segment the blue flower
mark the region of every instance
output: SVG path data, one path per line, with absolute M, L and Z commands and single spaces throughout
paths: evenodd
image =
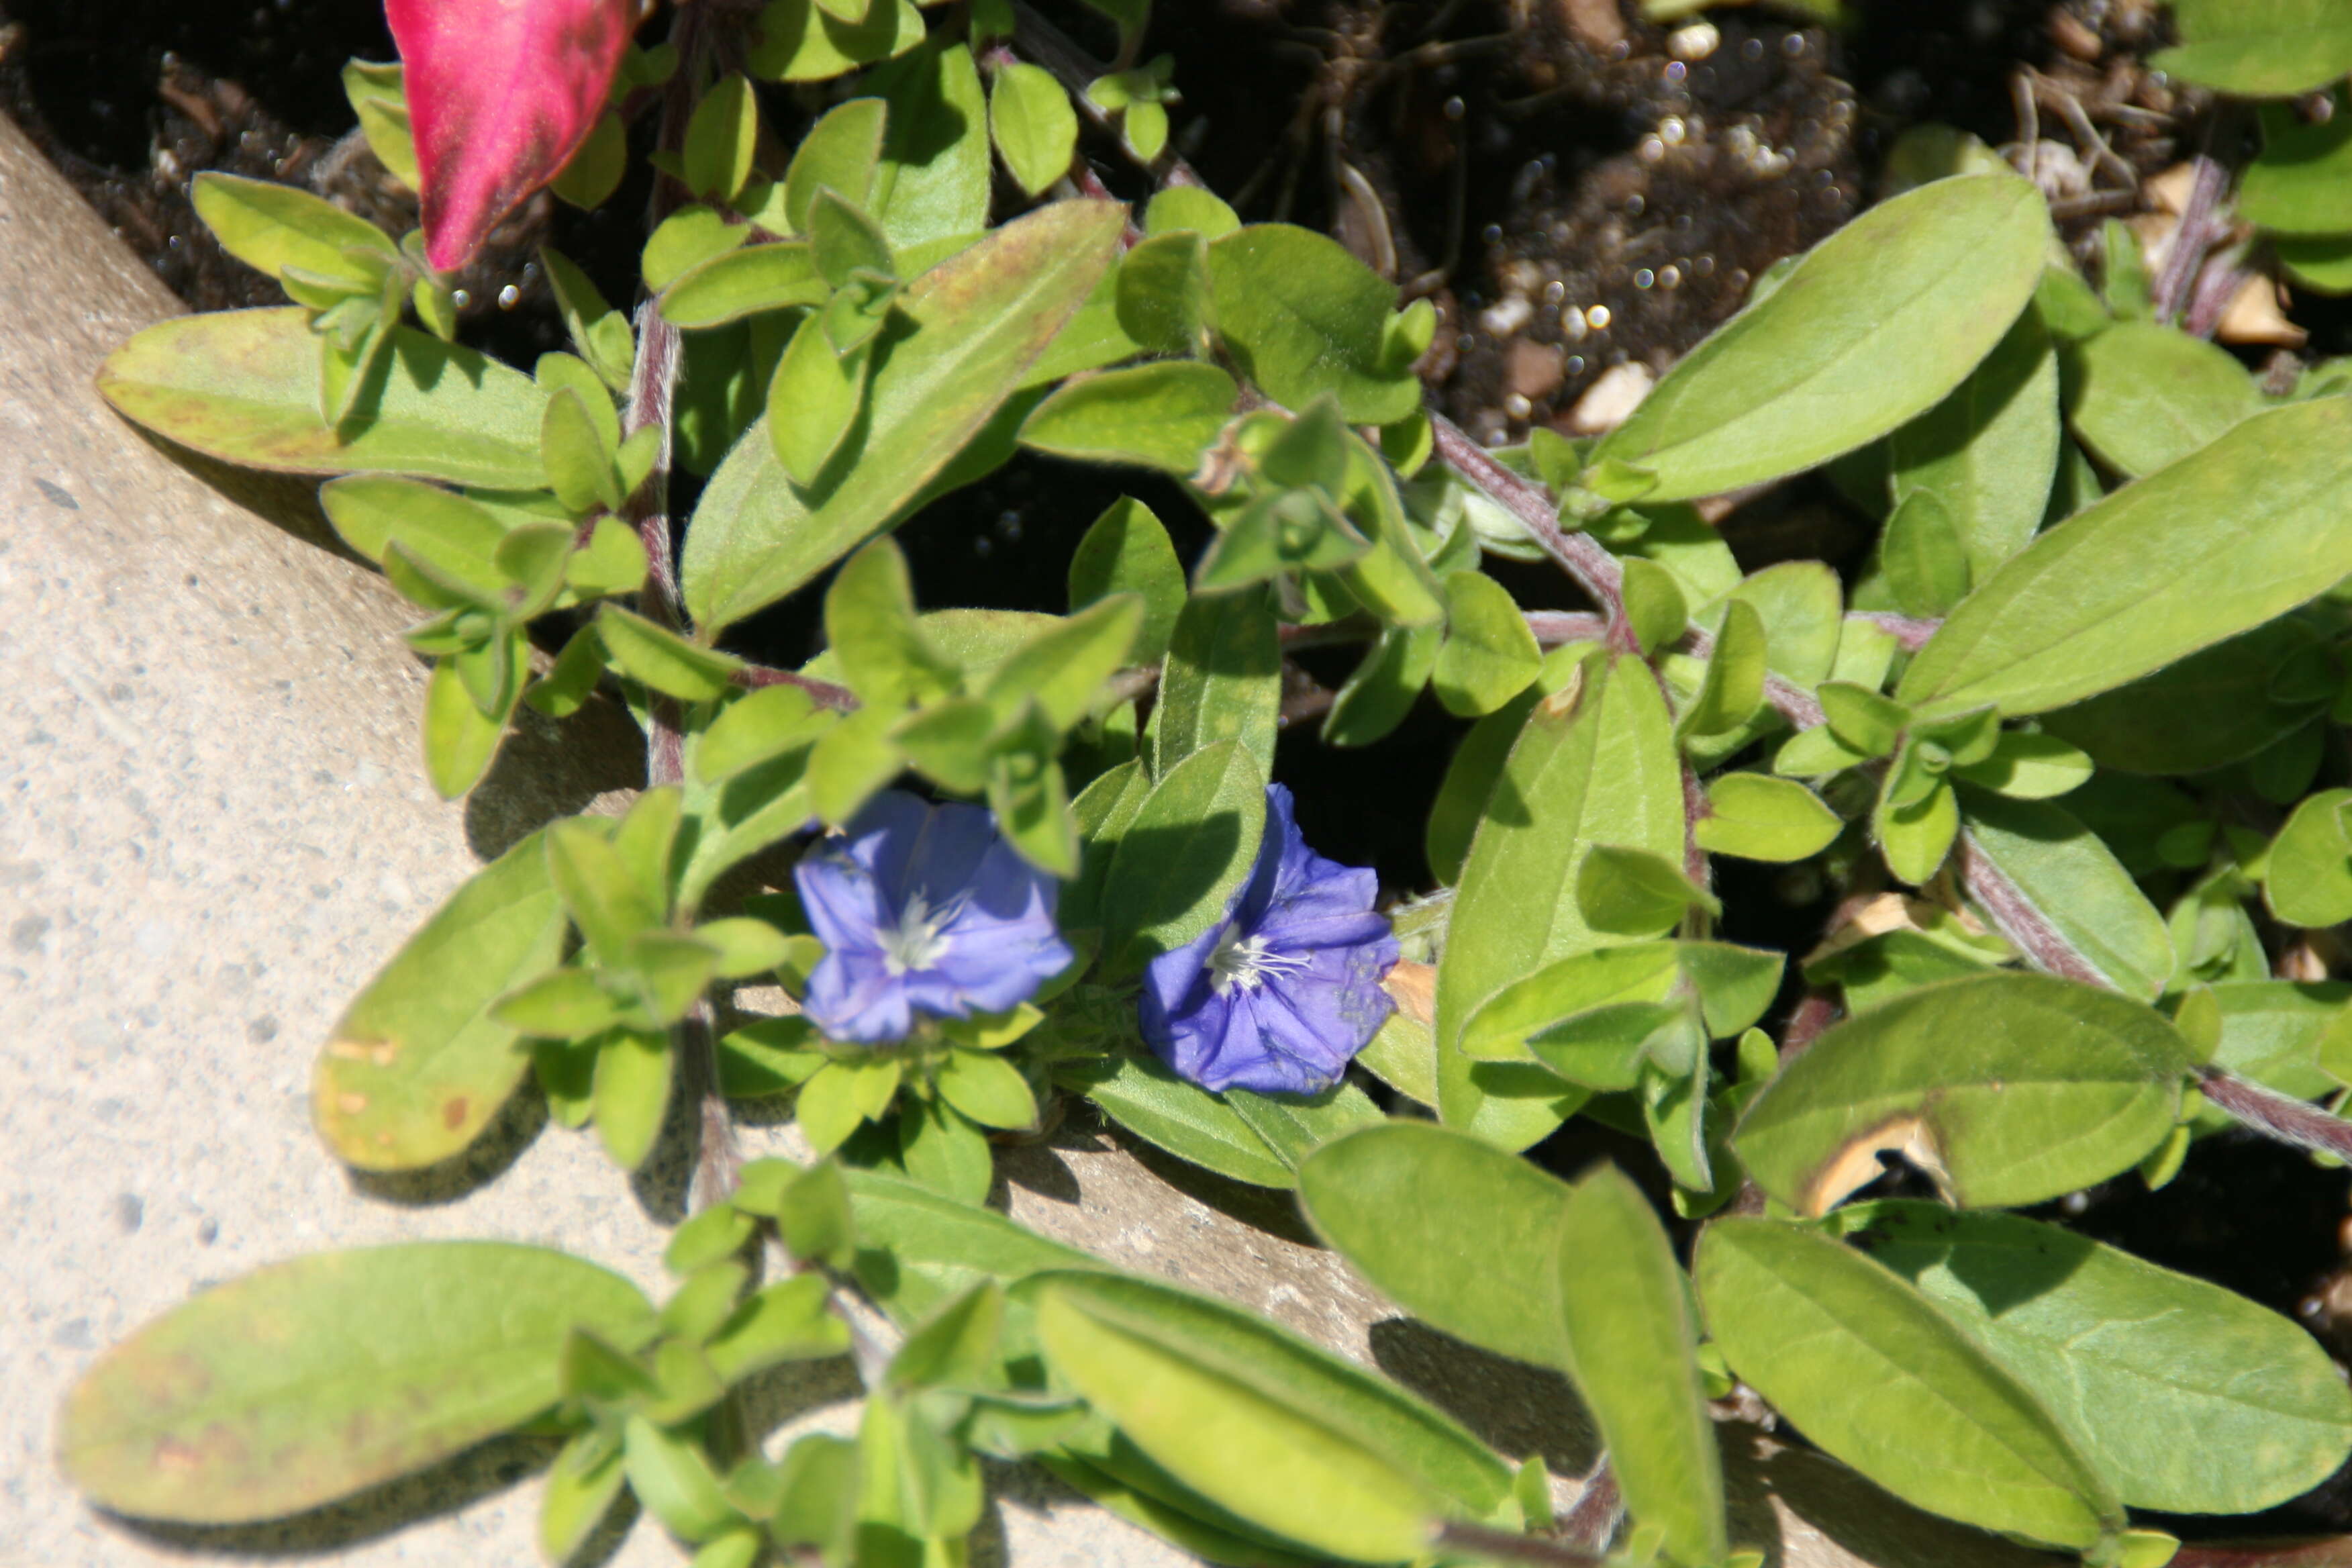
M 1181 1076 L 1213 1092 L 1235 1087 L 1263 1092 L 1316 1093 L 1332 1085 L 1394 1008 L 1380 982 L 1401 953 L 1386 918 L 1371 911 L 1378 881 L 1372 869 L 1346 868 L 1307 849 L 1294 821 L 1290 793 L 1279 784 L 1268 786 L 1265 832 L 1253 872 L 1223 919 L 1192 943 L 1150 962 L 1139 1005 L 1142 1031 L 1152 1048 Z
M 819 841 L 794 868 L 803 907 L 827 952 L 811 974 L 803 1010 L 829 1038 L 871 1044 L 900 1040 L 912 1031 L 916 1013 L 957 1018 L 1013 1008 L 1073 961 L 1054 922 L 1059 883 L 1029 866 L 998 834 L 986 808 L 962 804 L 931 805 L 907 792 L 888 791 L 872 800 L 837 837 Z

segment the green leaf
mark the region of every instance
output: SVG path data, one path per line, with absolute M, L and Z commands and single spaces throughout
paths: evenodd
M 1843 822 L 1817 795 L 1799 783 L 1750 772 L 1732 772 L 1718 776 L 1707 786 L 1708 812 L 1692 826 L 1696 845 L 1708 852 L 1770 862 L 1799 861 L 1826 849 L 1843 829 Z
M 793 482 L 805 488 L 817 482 L 831 457 L 847 434 L 862 403 L 864 355 L 855 354 L 846 363 L 836 353 L 817 316 L 803 317 L 780 357 L 767 393 L 767 426 L 776 458 Z
M 2013 800 L 1969 790 L 1963 797 L 1967 852 L 1972 863 L 1980 858 L 2108 984 L 2127 995 L 2152 1001 L 2168 986 L 2176 955 L 2163 919 L 2105 845 L 2063 807 L 2043 802 Z M 2006 925 L 1997 911 L 1990 911 L 1997 928 Z
M 373 224 L 310 193 L 293 186 L 205 171 L 189 183 L 189 195 L 197 214 L 233 257 L 274 278 L 289 266 L 337 279 L 346 279 L 373 293 L 388 270 L 399 263 L 398 247 Z M 355 250 L 364 254 L 364 261 L 348 254 Z
M 1761 709 L 1765 698 L 1769 647 L 1764 622 L 1754 605 L 1743 598 L 1727 599 L 1700 686 L 1677 721 L 1677 736 L 1705 738 L 1732 734 L 1746 726 Z
M 2341 1087 L 2347 1076 L 2341 1050 L 2352 1041 L 2337 1025 L 2352 994 L 2352 986 L 2340 983 L 2298 983 L 2262 980 L 2218 984 L 2210 988 L 2221 1016 L 2220 1037 L 2211 1057 L 2212 1065 L 2300 1099 L 2318 1099 Z
M 783 182 L 785 217 L 794 234 L 806 232 L 810 208 L 819 190 L 829 189 L 861 210 L 868 206 L 883 143 L 887 107 L 883 99 L 854 98 L 826 111 L 807 132 L 793 153 Z
M 1018 1068 L 1000 1056 L 991 1052 L 960 1048 L 950 1051 L 940 1065 L 935 1081 L 940 1097 L 971 1121 L 984 1127 L 1018 1130 L 1036 1125 L 1038 1106 L 1028 1083 Z
M 1059 1079 L 1076 1088 L 1122 1127 L 1177 1156 L 1232 1179 L 1255 1185 L 1280 1188 L 1294 1184 L 1293 1167 L 1223 1100 L 1179 1078 L 1155 1057 L 1122 1056 L 1060 1068 Z
M 577 1040 L 598 1035 L 619 1020 L 619 1005 L 595 984 L 594 977 L 584 970 L 562 968 L 506 995 L 492 1009 L 492 1019 L 520 1033 L 539 1038 Z
M 609 601 L 600 606 L 596 625 L 603 643 L 613 662 L 625 674 L 656 691 L 688 701 L 712 701 L 732 689 L 731 676 L 743 668 L 742 660 L 712 648 L 698 646 Z
M 934 39 L 866 78 L 866 85 L 887 100 L 888 112 L 882 157 L 875 176 L 875 211 L 896 248 L 980 234 L 988 225 L 991 173 L 987 101 L 969 47 Z
M 123 416 L 202 454 L 248 467 L 317 474 L 364 471 L 405 474 L 498 489 L 530 489 L 546 483 L 538 448 L 545 395 L 527 376 L 467 350 L 404 327 L 394 328 L 390 351 L 340 430 L 322 423 L 316 405 L 318 347 L 302 309 L 291 308 L 210 313 L 177 318 L 145 329 L 109 357 L 97 378 L 100 393 Z
M 2018 1206 L 2061 1195 L 2129 1168 L 2164 1139 L 2179 1114 L 2183 1077 L 2193 1064 L 2189 1047 L 2163 1016 L 2127 997 L 2046 976 L 2003 971 L 1917 988 L 1834 1026 L 1781 1070 L 1743 1114 L 1732 1143 L 1752 1177 L 1770 1194 L 1807 1214 L 1822 1214 L 1880 1173 L 1879 1152 L 1898 1152 L 1934 1176 L 1954 1202 L 1971 1206 Z M 1966 1032 L 1952 1031 L 1953 1018 L 1969 1020 Z
M 1535 680 L 1542 666 L 1542 652 L 1510 592 L 1482 573 L 1456 572 L 1445 579 L 1446 631 L 1430 675 L 1431 686 L 1448 710 L 1465 717 L 1477 717 L 1496 710 Z
M 341 75 L 343 86 L 369 148 L 393 177 L 413 191 L 422 185 L 405 100 L 403 68 L 398 63 L 383 64 L 353 59 L 347 62 Z
M 2182 774 L 2200 773 L 2245 760 L 2300 730 L 2326 705 L 2319 694 L 2279 689 L 2280 678 L 2308 668 L 2332 668 L 2335 661 L 2318 633 L 2297 617 L 2277 619 L 2170 664 L 2140 679 L 2046 713 L 2041 722 L 2053 734 L 2078 746 L 2100 765 L 2136 773 Z
M 1940 617 L 1967 593 L 1971 569 L 1961 537 L 1938 493 L 1920 489 L 1908 494 L 1889 515 L 1880 544 L 1879 563 L 1885 585 L 1903 613 L 1924 618 Z
M 903 553 L 893 541 L 883 539 L 866 546 L 845 564 L 827 591 L 824 607 L 826 635 L 845 679 L 870 708 L 895 710 L 952 693 L 960 672 L 930 642 L 916 616 L 909 577 Z
M 1646 1009 L 1666 1001 L 1679 974 L 1675 943 L 1645 941 L 1600 948 L 1555 960 L 1494 993 L 1475 1011 L 1460 1034 L 1459 1047 L 1465 1055 L 1486 1059 L 1533 1059 L 1528 1046 L 1538 1038 L 1551 1044 L 1563 1038 L 1562 1026 L 1580 1018 L 1614 1015 L 1632 1019 L 1635 1004 Z M 1572 1064 L 1549 1047 L 1542 1054 L 1559 1071 L 1580 1084 L 1596 1081 L 1568 1069 Z M 1632 1088 L 1631 1078 L 1597 1086 L 1616 1089 Z M 1636 1042 L 1649 1032 L 1645 1025 L 1633 1036 Z
M 1077 139 L 1077 119 L 1066 93 L 1047 69 L 1017 60 L 999 68 L 990 89 L 989 110 L 991 136 L 1008 171 L 1029 195 L 1037 196 L 1069 174 Z
M 1276 624 L 1264 591 L 1245 590 L 1230 594 L 1195 595 L 1185 604 L 1174 623 L 1150 730 L 1153 740 L 1153 773 L 1164 778 L 1188 756 L 1232 742 L 1255 759 L 1263 775 L 1271 772 L 1280 699 L 1281 660 Z
M 911 1179 L 942 1195 L 977 1205 L 987 1198 L 993 1176 L 992 1157 L 985 1132 L 948 1103 L 911 1100 L 900 1108 L 895 1120 L 899 1163 Z
M 665 1430 L 642 1414 L 631 1414 L 624 1426 L 625 1464 L 631 1489 L 640 1501 L 670 1532 L 693 1544 L 710 1540 L 740 1521 L 742 1517 L 725 1497 L 717 1476 L 700 1445 L 678 1434 Z
M 859 1282 L 902 1326 L 918 1322 L 985 1277 L 1008 1283 L 1038 1270 L 1105 1268 L 1090 1255 L 1040 1237 L 994 1211 L 957 1203 L 898 1177 L 870 1171 L 845 1171 L 858 1246 L 856 1271 Z
M 1145 503 L 1124 496 L 1101 513 L 1079 542 L 1068 569 L 1069 606 L 1074 614 L 1114 595 L 1132 592 L 1143 600 L 1144 620 L 1129 657 L 1139 664 L 1159 663 L 1164 658 L 1187 595 L 1184 572 L 1163 524 Z
M 1388 735 L 1405 719 L 1429 682 L 1441 651 L 1443 628 L 1435 625 L 1388 628 L 1382 633 L 1336 696 L 1319 735 L 1326 744 L 1342 747 L 1366 746 Z
M 1695 908 L 1713 916 L 1721 914 L 1720 902 L 1692 882 L 1676 863 L 1651 852 L 1594 844 L 1579 869 L 1576 889 L 1579 911 L 1594 931 L 1620 936 L 1646 937 L 1662 933 Z
M 1318 1148 L 1351 1131 L 1385 1122 L 1388 1119 L 1363 1090 L 1344 1080 L 1312 1095 L 1265 1095 L 1241 1089 L 1224 1089 L 1220 1098 L 1293 1169 Z
M 1458 884 L 1474 839 L 1505 763 L 1528 718 L 1543 692 L 1530 688 L 1472 726 L 1454 752 L 1432 807 L 1424 836 L 1424 851 L 1433 876 L 1445 885 Z
M 1991 753 L 1982 761 L 1951 767 L 1952 777 L 2016 800 L 2038 800 L 2071 793 L 2090 780 L 2094 771 L 2091 758 L 2055 736 L 2011 731 L 2001 733 Z
M 2339 116 L 2346 106 L 2340 85 L 2328 101 L 2336 112 L 2319 123 L 2308 123 L 2292 105 L 2263 105 L 2261 110 L 2264 149 L 2242 172 L 2236 204 L 2239 216 L 2275 234 L 2315 237 L 2340 237 L 2352 229 L 2352 202 L 2347 202 L 2344 186 L 2352 171 L 2352 128 Z
M 2132 479 L 2148 475 L 2205 447 L 2264 407 L 2265 401 L 2242 365 L 2226 349 L 2172 328 L 2151 322 L 2123 322 L 2073 348 L 2070 418 L 2076 437 L 2106 464 Z
M 2334 526 L 2338 472 L 2334 455 L 2352 435 L 2352 403 L 2327 397 L 2257 415 L 2191 456 L 2106 498 L 2034 542 L 1965 600 L 1911 662 L 1896 692 L 1913 709 L 1948 713 L 1992 702 L 2010 715 L 2039 712 L 2105 691 L 2280 616 L 2352 573 L 2352 531 Z
M 531 1059 L 512 1028 L 489 1016 L 499 997 L 552 970 L 561 956 L 567 921 L 549 875 L 541 835 L 531 835 L 476 875 L 436 911 L 350 1005 L 317 1060 L 312 1083 L 313 1123 L 338 1158 L 362 1170 L 407 1170 L 431 1165 L 463 1151 L 517 1088 Z
M 551 1563 L 562 1563 L 574 1555 L 607 1517 L 625 1481 L 620 1447 L 608 1433 L 592 1429 L 570 1439 L 548 1469 L 539 1519 L 538 1539 L 542 1556 Z
M 1657 1529 L 1669 1557 L 1683 1563 L 1721 1563 L 1728 1549 L 1719 1455 L 1700 1379 L 1686 1288 L 1669 1238 L 1641 1191 L 1614 1166 L 1604 1164 L 1575 1184 L 1557 1228 L 1558 1295 L 1577 1384 L 1598 1421 L 1622 1493 L 1638 1529 Z
M 1353 1561 L 1385 1562 L 1416 1555 L 1424 1548 L 1443 1498 L 1483 1513 L 1507 1496 L 1509 1471 L 1444 1415 L 1336 1358 L 1240 1311 L 1146 1282 L 1089 1274 L 1055 1274 L 1034 1287 L 1039 1337 L 1053 1365 L 1159 1465 L 1213 1502 L 1312 1549 Z
M 1661 501 L 1711 495 L 1811 468 L 1897 428 L 1941 402 L 1997 345 L 2031 297 L 2041 274 L 2051 229 L 2043 202 L 2031 184 L 2003 173 L 1937 180 L 1874 206 L 1809 252 L 1782 285 L 1706 340 L 1647 395 L 1631 417 L 1591 451 L 1590 464 L 1631 464 L 1656 477 L 1645 500 Z
M 2352 70 L 2352 16 L 2339 0 L 2177 0 L 2173 7 L 2180 45 L 2150 57 L 2150 67 L 2191 82 L 2243 97 L 2286 97 L 2326 87 Z
M 1511 1081 L 1513 1073 L 1550 1080 L 1539 1069 L 1474 1065 L 1458 1048 L 1465 1022 L 1488 995 L 1545 963 L 1604 943 L 1579 910 L 1577 886 L 1584 861 L 1596 843 L 1645 851 L 1678 865 L 1685 832 L 1680 767 L 1658 684 L 1640 659 L 1596 655 L 1570 667 L 1565 683 L 1535 704 L 1495 784 L 1464 870 L 1435 986 L 1441 1120 L 1513 1148 L 1525 1147 L 1557 1125 L 1558 1081 Z
M 1218 440 L 1232 413 L 1236 391 L 1232 378 L 1221 368 L 1193 361 L 1171 360 L 1099 373 L 1069 381 L 1036 408 L 1021 427 L 1021 444 L 1053 455 L 1088 461 L 1127 463 L 1187 478 L 1202 467 L 1204 455 Z
M 913 48 L 924 40 L 924 21 L 911 0 L 872 0 L 859 23 L 845 23 L 811 0 L 772 0 L 761 13 L 745 65 L 751 74 L 765 79 L 793 82 L 826 80 Z
M 2334 789 L 2315 793 L 2300 802 L 2269 848 L 2263 879 L 2265 902 L 2274 915 L 2292 925 L 2321 930 L 2352 918 L 2352 831 L 2347 831 L 2344 815 L 2352 803 L 2352 790 Z
M 1903 1279 L 1819 1233 L 1769 1219 L 1727 1218 L 1709 1225 L 1696 1247 L 1695 1280 L 1711 1334 L 1732 1369 L 1822 1448 L 1908 1502 L 1939 1514 L 2053 1545 L 2086 1549 L 2123 1521 L 2113 1493 L 2041 1403 Z
M 1312 231 L 1282 223 L 1245 226 L 1209 246 L 1210 292 L 1216 326 L 1240 371 L 1276 402 L 1301 410 L 1323 394 L 1334 395 L 1349 424 L 1385 424 L 1403 417 L 1418 406 L 1422 389 L 1406 363 L 1391 363 L 1385 331 L 1395 303 L 1395 289 L 1336 241 Z
M 751 178 L 760 128 L 757 104 L 749 81 L 739 72 L 730 72 L 704 90 L 689 119 L 680 156 L 687 187 L 698 198 L 732 203 Z
M 1637 554 L 1622 558 L 1623 600 L 1627 625 L 1644 655 L 1654 657 L 1683 637 L 1687 623 L 1687 605 L 1673 574 L 1664 568 Z
M 1187 229 L 1153 235 L 1127 252 L 1117 272 L 1114 310 L 1120 328 L 1137 344 L 1154 353 L 1187 357 L 1202 354 L 1206 347 L 1210 310 L 1207 239 L 1200 233 Z
M 692 747 L 692 775 L 700 782 L 720 783 L 809 742 L 817 727 L 811 720 L 818 712 L 807 692 L 799 687 L 778 685 L 746 693 L 722 709 Z
M 1398 1121 L 1359 1131 L 1316 1150 L 1299 1167 L 1297 1179 L 1302 1205 L 1317 1231 L 1387 1296 L 1414 1316 L 1470 1344 L 1540 1366 L 1565 1370 L 1569 1361 L 1559 1309 L 1560 1230 L 1569 1188 L 1528 1162 L 1475 1137 L 1422 1122 Z
M 1191 754 L 1162 775 L 1121 835 L 1104 884 L 1100 908 L 1106 968 L 1113 973 L 1132 970 L 1152 956 L 1181 947 L 1218 921 L 1255 863 L 1264 829 L 1265 778 L 1256 760 L 1234 742 L 1224 742 Z
M 682 329 L 705 329 L 723 325 L 759 312 L 825 303 L 831 292 L 817 268 L 813 248 L 805 242 L 747 245 L 698 263 L 678 275 L 658 297 L 663 318 Z
M 245 1523 L 301 1511 L 423 1468 L 530 1419 L 557 1401 L 559 1353 L 574 1328 L 634 1349 L 653 1335 L 654 1310 L 635 1286 L 605 1269 L 548 1249 L 493 1242 L 432 1242 L 315 1254 L 260 1269 L 204 1292 L 109 1350 L 72 1388 L 58 1420 L 58 1454 L 64 1472 L 94 1503 L 131 1515 L 199 1524 Z
M 2218 1286 L 2175 1273 L 2056 1226 L 2001 1214 L 1954 1214 L 1926 1203 L 1879 1202 L 1845 1216 L 1853 1243 L 1914 1286 L 2045 1405 L 2126 1505 L 2173 1512 L 2228 1514 L 2258 1511 L 2300 1493 L 2334 1470 L 2352 1447 L 2352 1397 L 2326 1354 L 2302 1327 Z
M 687 598 L 698 624 L 715 628 L 797 589 L 864 539 L 899 521 L 926 487 L 976 436 L 1114 258 L 1122 218 L 1114 204 L 1070 201 L 1047 207 L 1004 226 L 915 279 L 898 300 L 911 330 L 895 328 L 877 342 L 863 430 L 852 432 L 833 463 L 844 477 L 830 489 L 805 492 L 789 483 L 762 429 L 746 434 L 709 481 L 688 533 L 683 565 Z
M 708 205 L 685 205 L 661 221 L 647 238 L 640 258 L 646 285 L 657 294 L 697 268 L 749 243 L 752 236 L 748 223 L 733 221 Z
M 387 549 L 395 542 L 414 559 L 459 580 L 488 589 L 499 585 L 493 559 L 507 532 L 498 514 L 465 496 L 436 486 L 402 478 L 367 475 L 347 477 L 328 482 L 318 492 L 321 508 L 345 542 L 371 562 L 383 564 Z
M 657 1138 L 667 1111 L 674 1072 L 673 1052 L 665 1035 L 622 1028 L 606 1037 L 596 1053 L 593 1089 L 594 1120 L 599 1138 L 608 1154 L 623 1170 L 635 1171 L 643 1165 Z
M 1978 367 L 1943 402 L 1895 431 L 1889 438 L 1893 498 L 1898 509 L 1915 494 L 1934 495 L 1966 561 L 1966 579 L 1982 580 L 2033 538 L 2047 508 L 2062 439 L 2059 408 L 2059 361 L 2037 308 L 2028 307 Z

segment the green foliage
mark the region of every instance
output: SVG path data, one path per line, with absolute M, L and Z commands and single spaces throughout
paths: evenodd
M 673 194 L 617 308 L 564 256 L 541 254 L 568 346 L 521 370 L 485 358 L 421 247 L 296 187 L 207 174 L 192 195 L 218 240 L 294 302 L 152 326 L 108 359 L 99 387 L 126 417 L 201 458 L 311 477 L 341 540 L 414 607 L 424 777 L 446 798 L 529 770 L 556 720 L 628 712 L 647 733 L 647 784 L 624 815 L 547 822 L 457 889 L 348 1006 L 316 1065 L 311 1111 L 331 1154 L 358 1170 L 414 1173 L 459 1157 L 532 1075 L 552 1121 L 644 1170 L 673 1118 L 695 1117 L 709 1156 L 659 1308 L 595 1266 L 525 1247 L 439 1244 L 299 1259 L 211 1289 L 100 1358 L 66 1406 L 59 1461 L 99 1504 L 168 1521 L 240 1522 L 320 1505 L 519 1428 L 561 1437 L 540 1509 L 541 1547 L 562 1561 L 634 1506 L 715 1568 L 962 1562 L 987 1511 L 985 1460 L 1034 1460 L 1121 1514 L 1217 1563 L 1464 1561 L 1551 1526 L 1544 1466 L 1513 1467 L 1395 1384 L 1231 1307 L 1127 1276 L 987 1209 L 1001 1149 L 1090 1115 L 1220 1179 L 1281 1191 L 1374 1290 L 1441 1333 L 1574 1385 L 1632 1515 L 1619 1556 L 1688 1568 L 1739 1564 L 1706 1398 L 1738 1378 L 1832 1460 L 1928 1510 L 2115 1568 L 2156 1568 L 2177 1543 L 2122 1511 L 2252 1513 L 2308 1489 L 2352 1450 L 2352 1399 L 2309 1334 L 2251 1301 L 2007 1208 L 2128 1176 L 2161 1186 L 2231 1119 L 2345 1158 L 2352 1052 L 2352 986 L 2294 980 L 2352 917 L 2352 779 L 2334 731 L 2352 711 L 2344 363 L 2250 375 L 2118 220 L 2078 273 L 2034 187 L 1960 132 L 1917 127 L 1888 156 L 1885 201 L 1778 268 L 1608 436 L 1471 452 L 1423 394 L 1438 315 L 1333 239 L 1186 182 L 1173 60 L 1138 61 L 1149 5 L 1093 0 L 1123 52 L 1087 81 L 1022 7 L 930 13 L 903 0 L 776 0 L 701 19 L 711 51 L 635 50 L 557 195 L 603 205 L 646 152 Z M 1417 826 L 1433 889 L 1382 860 L 1387 931 L 1348 1004 L 1370 1036 L 1341 1079 L 1310 1094 L 1202 1089 L 1142 1040 L 1137 992 L 1230 912 L 1267 850 L 1270 783 L 1295 783 L 1307 843 L 1371 819 Z M 1013 1005 L 919 1016 L 879 1044 L 826 1037 L 828 910 L 802 903 L 793 866 L 906 776 L 933 796 L 975 803 L 1052 894 L 1069 963 Z M 2337 0 L 2181 0 L 2162 69 L 2228 94 L 2332 102 L 2266 103 L 2236 211 L 2262 237 L 2227 261 L 2352 291 L 2344 91 L 2352 33 Z M 1014 458 L 1149 472 L 1081 531 L 1055 482 L 1020 503 L 1047 613 L 966 605 L 948 549 L 983 545 L 971 487 Z M 1868 549 L 1741 572 L 1717 498 L 1820 469 Z M 782 1363 L 850 1355 L 867 1389 L 853 1427 L 742 1452 L 738 1388 Z M 1218 997 L 1330 981 L 1287 943 L 1337 912 L 1315 904 L 1221 942 L 1197 983 Z M 343 84 L 371 147 L 418 182 L 400 68 L 352 64 Z M 724 1190 L 728 1098 L 792 1119 L 814 1162 L 754 1161 Z M 971 908 L 929 888 L 876 926 L 894 981 Z M 1578 1115 L 1636 1141 L 1570 1185 L 1520 1155 Z M 1839 910 L 1832 930 L 1793 929 L 1717 858 L 1769 863 L 1777 896 Z M 1899 1162 L 1948 1202 L 1842 1204 Z M 1308 789 L 1315 744 L 1365 748 L 1360 777 Z M 1452 735 L 1453 756 L 1427 800 L 1401 756 Z M 821 626 L 823 649 L 776 659 L 783 625 Z M 1558 560 L 1582 597 L 1532 585 Z

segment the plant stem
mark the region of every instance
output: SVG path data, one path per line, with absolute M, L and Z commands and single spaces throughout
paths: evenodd
M 2207 1100 L 2241 1123 L 2276 1141 L 2352 1162 L 2352 1122 L 2316 1106 L 2210 1066 L 2199 1071 L 2199 1087 Z
M 1507 468 L 1444 415 L 1429 411 L 1437 457 L 1512 514 L 1545 551 L 1599 605 L 1610 626 L 1612 644 L 1622 636 L 1631 647 L 1622 593 L 1622 569 L 1614 556 L 1586 533 L 1560 529 L 1557 506 L 1543 485 Z
M 1954 845 L 1953 856 L 1958 874 L 1967 893 L 1998 929 L 2038 970 L 2085 984 L 2113 989 L 2111 982 L 2053 925 L 2038 906 L 1989 858 L 1979 852 L 1965 827 Z

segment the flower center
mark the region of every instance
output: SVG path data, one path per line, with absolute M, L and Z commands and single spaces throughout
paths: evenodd
M 950 944 L 944 930 L 961 912 L 964 900 L 959 896 L 934 910 L 926 894 L 919 890 L 910 893 L 895 927 L 883 928 L 877 932 L 888 972 L 893 976 L 929 968 L 943 955 Z
M 1299 973 L 1307 967 L 1307 961 L 1298 956 L 1275 953 L 1267 951 L 1263 936 L 1241 937 L 1235 928 L 1229 927 L 1212 952 L 1208 963 L 1213 992 L 1222 997 L 1236 987 L 1246 993 L 1257 989 L 1269 974 L 1284 976 Z

